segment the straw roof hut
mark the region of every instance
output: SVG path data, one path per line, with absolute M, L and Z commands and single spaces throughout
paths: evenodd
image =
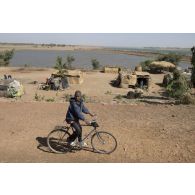
M 176 66 L 172 63 L 164 61 L 154 61 L 148 66 L 150 67 L 150 71 L 155 72 L 159 72 L 160 74 L 163 70 L 172 72 L 175 68 Z
M 175 68 L 175 65 L 172 63 L 164 61 L 153 61 L 150 65 L 150 66 L 158 68 Z

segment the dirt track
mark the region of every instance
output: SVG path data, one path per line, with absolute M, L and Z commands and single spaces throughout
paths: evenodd
M 74 153 L 62 154 L 47 153 L 48 149 L 45 144 L 45 138 L 50 131 L 57 125 L 62 125 L 62 124 L 68 104 L 64 103 L 24 102 L 0 102 L 0 162 L 195 162 L 195 106 L 148 105 L 133 105 L 87 104 L 90 110 L 97 113 L 99 118 L 99 122 L 102 128 L 114 134 L 118 142 L 118 148 L 113 154 L 107 155 L 96 154 L 89 151 L 78 151 Z

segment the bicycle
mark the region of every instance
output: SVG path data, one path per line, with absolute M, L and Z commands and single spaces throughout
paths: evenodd
M 90 135 L 91 137 L 91 144 L 93 151 L 103 154 L 109 154 L 115 151 L 117 147 L 117 141 L 115 137 L 110 133 L 105 131 L 98 131 L 97 129 L 99 126 L 96 120 L 92 120 L 89 125 L 81 125 L 84 126 L 92 126 L 93 128 L 82 140 L 82 141 L 86 140 Z M 47 137 L 47 144 L 51 151 L 55 153 L 64 153 L 69 152 L 74 149 L 83 149 L 83 147 L 73 146 L 71 146 L 69 142 L 68 143 L 67 138 L 71 135 L 69 131 L 72 129 L 74 132 L 74 128 L 70 126 L 63 126 L 51 131 Z

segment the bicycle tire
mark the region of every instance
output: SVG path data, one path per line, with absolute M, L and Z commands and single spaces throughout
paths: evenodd
M 55 153 L 65 153 L 71 150 L 72 149 L 70 145 L 67 141 L 67 139 L 70 135 L 70 133 L 66 130 L 60 129 L 56 129 L 52 131 L 51 131 L 47 137 L 47 144 L 51 151 L 53 151 Z
M 103 131 L 99 131 L 97 132 L 92 136 L 91 140 L 91 144 L 94 150 L 99 153 L 104 154 L 109 154 L 115 151 L 117 147 L 117 141 L 115 137 L 110 133 Z M 105 148 L 109 146 L 108 144 L 112 142 L 111 147 L 109 147 L 109 148 L 105 150 Z

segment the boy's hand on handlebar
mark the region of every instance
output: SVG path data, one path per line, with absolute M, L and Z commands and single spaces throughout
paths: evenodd
M 96 116 L 96 114 L 94 114 L 90 113 L 91 118 L 92 117 Z
M 91 125 L 91 123 L 87 120 L 86 119 L 84 120 L 87 125 Z

